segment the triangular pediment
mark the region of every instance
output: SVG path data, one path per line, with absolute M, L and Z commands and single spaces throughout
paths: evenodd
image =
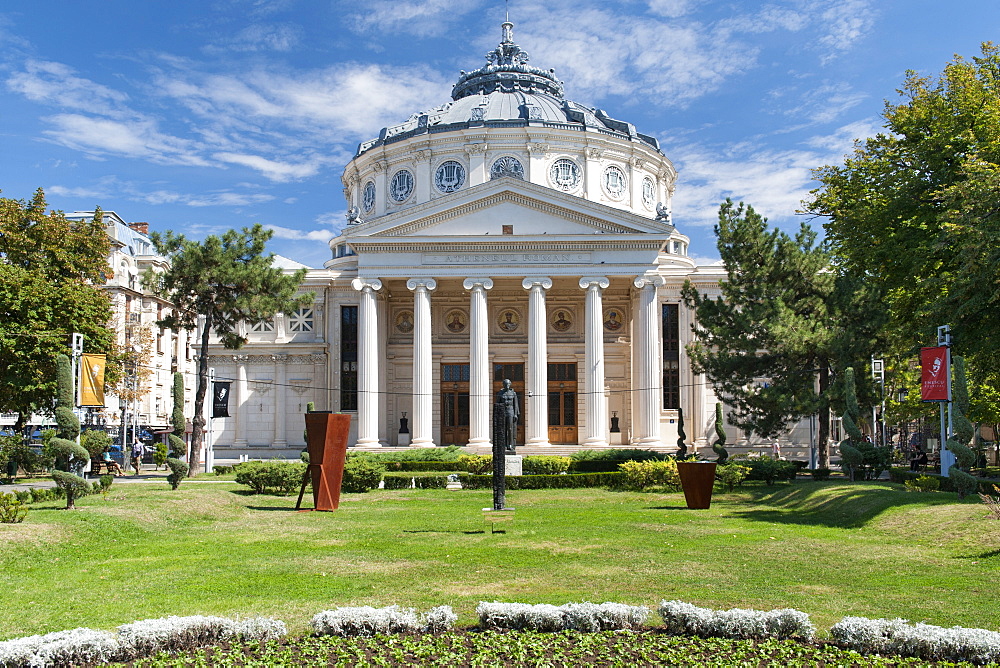
M 343 234 L 356 243 L 366 237 L 370 240 L 405 237 L 418 239 L 430 237 L 474 237 L 486 239 L 506 233 L 521 237 L 540 235 L 570 236 L 603 234 L 668 236 L 674 230 L 671 225 L 633 214 L 613 207 L 516 179 L 505 178 L 496 180 L 381 217 L 346 230 Z

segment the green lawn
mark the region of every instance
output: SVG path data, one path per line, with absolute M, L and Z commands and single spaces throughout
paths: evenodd
M 312 614 L 338 606 L 398 604 L 422 609 L 449 603 L 460 616 L 459 625 L 472 626 L 478 600 L 500 600 L 560 604 L 573 601 L 613 601 L 653 607 L 664 597 L 712 607 L 796 608 L 810 614 L 822 633 L 844 615 L 901 617 L 946 626 L 958 625 L 996 629 L 1000 600 L 995 595 L 995 575 L 1000 565 L 1000 533 L 977 501 L 957 502 L 954 495 L 909 493 L 886 483 L 801 482 L 716 495 L 711 511 L 688 511 L 680 494 L 632 493 L 588 489 L 508 492 L 508 504 L 516 507 L 516 520 L 494 535 L 483 525 L 481 509 L 492 504 L 490 491 L 400 490 L 346 495 L 336 513 L 294 513 L 295 497 L 249 496 L 237 484 L 187 482 L 174 492 L 165 484 L 116 485 L 105 499 L 100 494 L 79 500 L 77 512 L 60 510 L 60 501 L 33 507 L 22 525 L 0 525 L 0 586 L 8 603 L 0 608 L 0 639 L 83 626 L 106 629 L 134 620 L 175 614 L 266 615 L 285 620 L 293 633 L 305 631 Z

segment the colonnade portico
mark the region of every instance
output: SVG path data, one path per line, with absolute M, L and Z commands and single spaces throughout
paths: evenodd
M 411 418 L 412 446 L 433 447 L 440 435 L 434 422 L 436 406 L 434 356 L 436 347 L 432 319 L 432 301 L 441 281 L 459 281 L 468 295 L 468 445 L 476 447 L 490 447 L 492 439 L 491 411 L 493 400 L 491 350 L 491 322 L 487 299 L 495 280 L 482 276 L 462 277 L 409 278 L 404 285 L 412 294 L 413 324 L 412 389 Z M 638 291 L 634 311 L 632 355 L 635 363 L 632 385 L 632 441 L 648 445 L 660 444 L 660 379 L 658 342 L 657 288 L 665 282 L 660 276 L 629 276 L 630 282 Z M 584 276 L 572 279 L 583 293 L 583 340 L 580 397 L 582 419 L 578 442 L 590 448 L 609 445 L 609 409 L 606 393 L 604 292 L 612 284 L 608 276 Z M 372 447 L 389 443 L 380 432 L 390 421 L 385 419 L 386 404 L 381 369 L 380 330 L 393 324 L 382 320 L 379 304 L 387 293 L 380 278 L 358 277 L 351 284 L 358 293 L 358 446 Z M 527 295 L 526 341 L 524 380 L 524 446 L 549 446 L 549 355 L 547 297 L 553 286 L 552 276 L 527 276 L 520 282 Z M 450 294 L 454 300 L 454 285 L 448 282 Z M 561 295 L 565 301 L 565 282 Z

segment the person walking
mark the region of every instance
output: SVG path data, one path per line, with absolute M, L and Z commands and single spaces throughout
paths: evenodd
M 131 455 L 131 465 L 135 472 L 135 475 L 139 475 L 141 470 L 141 461 L 145 452 L 145 448 L 142 442 L 137 437 L 132 444 Z

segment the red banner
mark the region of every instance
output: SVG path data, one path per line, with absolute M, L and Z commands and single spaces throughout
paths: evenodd
M 922 369 L 921 384 L 921 391 L 922 401 L 929 402 L 950 400 L 949 394 L 948 381 L 950 371 L 948 349 L 947 345 L 937 347 L 926 347 L 921 349 L 921 365 Z

